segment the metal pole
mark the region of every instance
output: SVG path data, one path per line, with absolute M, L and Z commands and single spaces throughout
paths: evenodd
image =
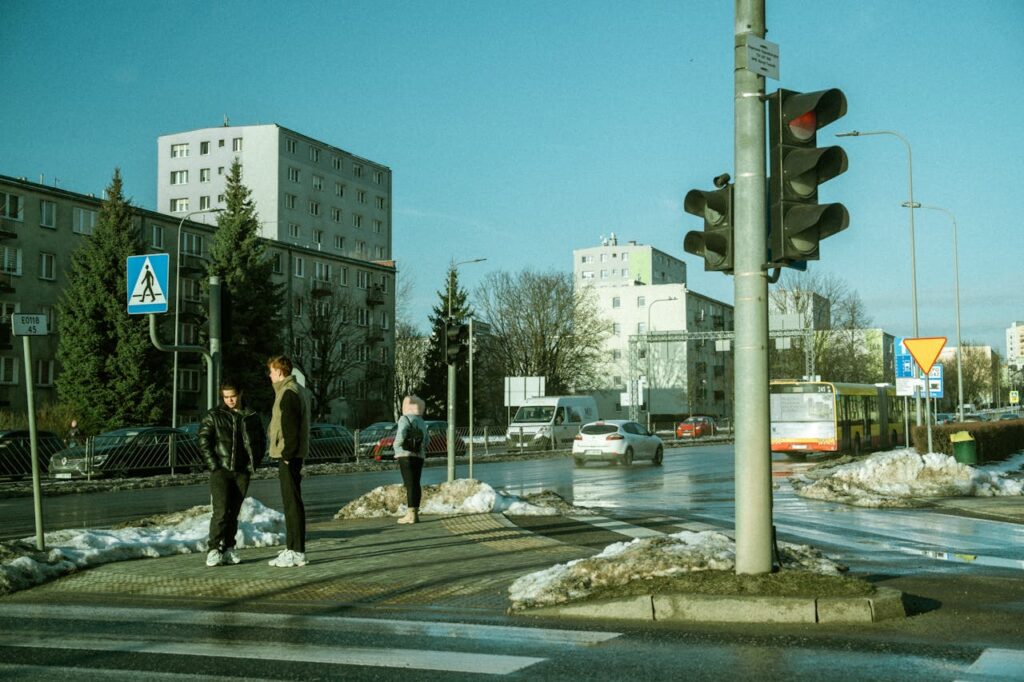
M 212 364 L 213 368 L 212 376 L 208 375 L 208 409 L 213 409 L 216 405 L 216 390 L 220 383 L 222 369 L 221 308 L 221 288 L 219 276 L 211 275 L 209 279 L 209 310 L 210 314 L 209 325 L 209 333 L 210 353 L 213 360 Z
M 735 399 L 737 416 L 735 434 L 735 508 L 736 574 L 769 573 L 772 568 L 772 525 L 767 353 L 768 328 L 767 319 L 768 274 L 764 270 L 766 231 L 764 78 L 746 69 L 746 41 L 748 36 L 765 37 L 765 5 L 764 0 L 736 0 L 734 85 L 735 89 L 735 226 L 734 230 L 735 352 Z
M 36 542 L 37 550 L 41 551 L 45 550 L 42 513 L 40 475 L 38 454 L 38 442 L 35 417 L 33 379 L 31 368 L 32 363 L 29 336 L 24 334 L 23 338 L 28 422 L 30 438 L 30 451 L 32 471 Z
M 469 463 L 468 478 L 473 480 L 474 439 L 474 423 L 473 400 L 473 366 L 474 344 L 474 337 L 473 328 L 474 318 L 470 316 L 469 323 L 469 356 L 468 360 L 469 384 L 468 400 L 469 420 Z
M 447 481 L 452 482 L 455 478 L 455 447 L 454 443 L 455 433 L 456 405 L 456 368 L 454 363 L 449 362 L 448 367 L 447 416 Z M 456 266 L 452 265 L 449 275 L 448 308 L 448 319 L 450 324 L 452 316 L 452 291 L 454 287 L 454 278 Z

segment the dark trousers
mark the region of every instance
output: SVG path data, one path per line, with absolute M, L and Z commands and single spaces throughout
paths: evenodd
M 287 549 L 297 552 L 305 553 L 305 540 L 306 524 L 304 504 L 301 495 L 301 472 L 303 461 L 299 459 L 294 459 L 286 462 L 282 459 L 279 463 L 279 478 L 286 525 L 286 545 Z
M 212 510 L 208 541 L 208 550 L 217 549 L 225 550 L 235 547 L 239 512 L 246 495 L 250 480 L 249 472 L 234 472 L 222 468 L 211 472 L 210 483 Z
M 397 457 L 407 496 L 407 505 L 409 508 L 418 509 L 421 501 L 421 487 L 420 480 L 424 462 L 423 458 L 408 456 L 409 457 Z

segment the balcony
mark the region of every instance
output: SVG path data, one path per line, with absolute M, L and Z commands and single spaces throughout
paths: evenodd
M 181 273 L 185 275 L 194 274 L 204 274 L 207 269 L 207 264 L 208 260 L 205 256 L 192 254 L 182 254 L 180 262 Z
M 19 222 L 18 221 L 6 216 L 0 216 L 0 239 L 12 239 L 17 237 L 17 233 Z
M 371 285 L 367 291 L 367 305 L 379 305 L 384 303 L 384 291 L 382 286 L 378 285 Z
M 366 329 L 366 343 L 377 343 L 383 341 L 383 331 L 378 325 L 372 325 Z
M 0 272 L 0 294 L 7 294 L 14 293 L 15 289 L 13 286 L 13 277 L 10 273 L 4 272 Z
M 314 297 L 321 297 L 330 295 L 334 291 L 329 281 L 317 280 L 313 279 L 311 294 Z

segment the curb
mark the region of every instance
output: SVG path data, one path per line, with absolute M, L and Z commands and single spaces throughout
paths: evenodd
M 582 602 L 528 609 L 518 612 L 522 615 L 667 622 L 778 623 L 864 623 L 906 617 L 901 591 L 879 586 L 874 597 L 839 597 L 819 598 L 748 596 L 729 596 L 694 594 L 644 595 L 634 597 Z

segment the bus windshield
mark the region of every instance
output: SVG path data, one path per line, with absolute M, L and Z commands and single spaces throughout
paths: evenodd
M 547 423 L 551 422 L 555 410 L 555 406 L 521 406 L 513 419 L 513 423 Z

